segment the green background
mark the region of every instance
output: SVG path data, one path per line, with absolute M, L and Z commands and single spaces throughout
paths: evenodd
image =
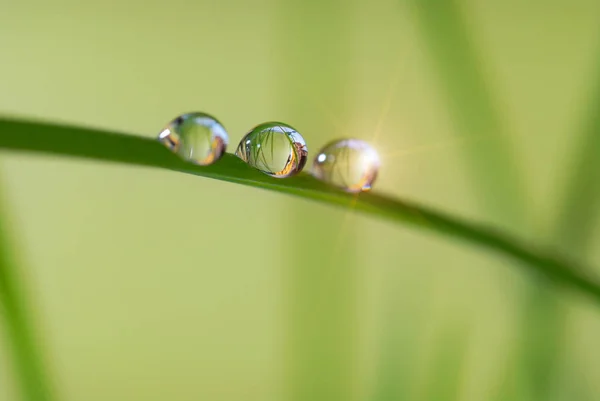
M 43 355 L 56 400 L 506 400 L 600 400 L 600 322 L 597 305 L 579 295 L 554 288 L 515 267 L 515 263 L 466 246 L 331 207 L 262 190 L 160 170 L 2 152 L 1 173 L 4 210 Z M 592 223 L 586 247 L 556 226 L 569 178 L 589 174 L 589 186 L 599 186 L 593 172 L 573 170 L 589 116 L 600 66 L 599 1 L 518 1 L 291 1 L 53 2 L 0 0 L 0 113 L 111 129 L 152 137 L 175 115 L 199 109 L 221 119 L 230 134 L 230 152 L 250 127 L 270 119 L 287 122 L 304 134 L 311 154 L 336 137 L 357 137 L 374 143 L 384 163 L 375 190 L 420 202 L 466 218 L 485 222 L 600 267 L 600 230 Z M 6 337 L 0 333 L 0 401 L 17 399 L 18 393 Z M 456 8 L 462 25 L 448 17 Z

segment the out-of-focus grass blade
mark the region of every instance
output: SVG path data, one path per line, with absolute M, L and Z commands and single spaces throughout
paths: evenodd
M 184 162 L 157 141 L 140 137 L 78 127 L 4 119 L 0 119 L 0 150 L 25 151 L 123 163 L 134 165 L 157 167 L 275 191 L 338 206 L 351 207 L 355 211 L 379 217 L 387 221 L 417 227 L 430 232 L 461 240 L 510 258 L 521 263 L 517 265 L 552 279 L 556 282 L 580 290 L 600 302 L 600 284 L 582 267 L 561 258 L 553 253 L 522 242 L 485 225 L 468 222 L 417 204 L 374 193 L 365 193 L 355 196 L 336 189 L 306 174 L 287 179 L 277 179 L 258 172 L 233 155 L 227 154 L 218 162 L 210 166 L 199 166 Z
M 335 401 L 355 401 L 358 366 L 357 349 L 358 317 L 358 244 L 353 244 L 355 227 L 344 225 L 343 217 L 331 215 L 330 211 L 295 202 L 282 211 L 282 232 L 287 232 L 283 246 L 286 263 L 283 271 L 285 315 L 285 370 L 284 393 L 290 401 L 320 400 Z M 279 0 L 273 38 L 277 47 L 276 75 L 278 92 L 283 94 L 276 107 L 279 111 L 313 127 L 305 138 L 309 144 L 334 139 L 335 131 L 327 128 L 332 123 L 323 114 L 334 114 L 335 118 L 345 120 L 347 98 L 342 94 L 349 81 L 347 55 L 353 38 L 351 28 L 352 6 L 343 0 L 313 1 Z M 313 104 L 318 107 L 317 102 L 328 106 L 326 112 L 315 113 L 315 108 L 305 106 Z M 301 252 L 301 257 L 288 257 Z
M 465 147 L 465 157 L 473 174 L 473 182 L 479 187 L 484 189 L 483 201 L 496 215 L 519 220 L 523 218 L 524 189 L 511 156 L 512 152 L 503 137 L 501 120 L 493 108 L 492 99 L 486 86 L 478 56 L 471 45 L 465 22 L 456 0 L 439 1 L 429 0 L 418 0 L 415 6 L 417 20 L 434 61 L 434 66 L 446 91 L 454 120 L 461 131 L 470 135 L 494 135 L 493 151 Z M 515 398 L 522 390 L 535 399 L 549 399 L 560 363 L 560 352 L 563 343 L 561 311 L 555 293 L 538 281 L 528 295 L 528 299 L 521 311 L 523 321 L 516 353 L 518 380 L 524 381 L 515 387 L 504 389 L 514 394 L 501 394 L 500 398 Z M 574 174 L 567 189 L 556 236 L 556 245 L 574 259 L 582 259 L 589 236 L 599 210 L 600 182 L 600 115 L 597 111 L 600 103 L 600 89 L 589 106 L 592 118 L 587 122 L 581 150 L 575 160 Z M 490 199 L 485 196 L 492 196 L 498 199 Z
M 482 209 L 499 221 L 507 222 L 510 227 L 520 228 L 524 220 L 525 198 L 523 194 L 524 189 L 511 145 L 504 129 L 504 122 L 496 106 L 495 99 L 481 63 L 481 57 L 469 33 L 468 24 L 457 0 L 400 0 L 410 6 L 404 10 L 410 10 L 417 27 L 418 36 L 431 60 L 430 64 L 454 125 L 456 135 L 471 138 L 486 138 L 485 142 L 478 141 L 467 143 L 461 147 L 463 159 L 472 185 L 475 189 Z M 426 386 L 439 388 L 438 378 L 434 374 L 428 382 Z M 460 363 L 461 354 L 453 354 L 454 360 L 445 360 L 447 364 Z M 444 396 L 443 391 L 434 393 L 431 397 Z M 453 368 L 446 366 L 449 372 Z
M 388 279 L 383 293 L 390 293 L 385 297 L 384 312 L 384 323 L 378 348 L 375 383 L 369 399 L 373 401 L 404 400 L 409 400 L 416 387 L 414 378 L 415 370 L 415 364 L 424 351 L 417 346 L 422 327 L 422 311 L 415 312 L 414 308 L 399 310 L 398 288 L 393 279 Z M 423 294 L 421 299 L 429 298 L 429 294 Z
M 39 345 L 36 340 L 31 319 L 25 297 L 25 292 L 20 275 L 11 254 L 10 244 L 8 238 L 7 224 L 2 219 L 4 211 L 0 192 L 0 319 L 6 332 L 7 343 L 13 362 L 15 378 L 18 382 L 22 399 L 26 401 L 50 401 L 54 399 L 39 350 Z
M 570 177 L 564 190 L 555 226 L 554 240 L 558 247 L 572 256 L 579 258 L 585 254 L 589 247 L 592 230 L 600 212 L 600 56 L 597 63 L 598 76 L 586 110 L 587 114 L 581 126 L 582 131 L 578 138 L 579 144 L 570 164 Z
M 578 145 L 568 168 L 569 174 L 559 205 L 551 240 L 562 253 L 573 259 L 584 260 L 589 253 L 593 228 L 600 211 L 600 76 L 598 73 L 585 108 L 585 115 L 579 128 L 580 133 L 577 137 Z M 553 383 L 561 373 L 562 359 L 565 355 L 565 324 L 566 312 L 562 303 L 555 293 L 541 287 L 537 292 L 533 293 L 525 320 L 531 328 L 532 316 L 537 323 L 533 325 L 539 333 L 535 338 L 530 338 L 523 346 L 523 355 L 528 357 L 524 362 L 523 376 L 530 377 L 531 392 L 537 399 L 549 399 L 553 389 Z M 596 73 L 600 72 L 600 56 L 596 61 Z
M 416 23 L 425 48 L 430 56 L 432 68 L 437 77 L 457 132 L 462 136 L 487 138 L 492 140 L 482 143 L 473 142 L 465 144 L 463 156 L 469 173 L 481 199 L 482 207 L 496 217 L 507 219 L 514 227 L 522 225 L 525 206 L 525 186 L 521 181 L 513 150 L 507 138 L 502 119 L 495 106 L 495 100 L 488 87 L 488 80 L 485 75 L 481 63 L 481 58 L 474 46 L 464 17 L 456 0 L 415 0 L 409 2 L 414 13 Z
M 459 326 L 451 326 L 445 330 L 441 330 L 434 343 L 436 348 L 430 363 L 427 386 L 423 390 L 425 394 L 418 398 L 421 400 L 438 401 L 452 401 L 460 399 L 460 386 L 462 383 L 462 369 L 464 365 L 468 342 L 467 330 L 463 327 Z
M 595 81 L 586 109 L 586 114 L 581 126 L 582 132 L 579 140 L 579 144 L 573 156 L 570 168 L 570 177 L 563 192 L 562 204 L 558 207 L 559 213 L 555 226 L 554 237 L 554 242 L 559 249 L 568 256 L 580 260 L 585 260 L 590 251 L 593 229 L 600 213 L 600 51 L 596 58 Z M 565 314 L 563 310 L 555 327 L 558 327 L 558 341 L 564 340 Z M 591 400 L 595 398 L 594 394 L 585 393 L 586 386 L 580 386 L 579 397 L 583 400 Z M 541 382 L 540 387 L 548 388 L 547 382 Z M 553 373 L 560 375 L 559 365 Z M 582 380 L 579 375 L 574 375 L 574 379 Z M 556 301 L 556 294 L 550 294 Z M 578 388 L 573 388 L 573 392 L 577 392 Z M 560 347 L 556 352 L 560 355 Z
M 592 88 L 578 136 L 578 146 L 570 164 L 569 176 L 563 192 L 550 239 L 561 252 L 572 259 L 585 260 L 589 250 L 592 230 L 600 212 L 600 112 L 600 79 L 596 76 L 596 82 Z M 516 350 L 518 379 L 522 381 L 518 386 L 532 398 L 539 399 L 549 399 L 555 390 L 553 386 L 559 376 L 565 353 L 565 306 L 553 291 L 543 286 L 539 286 L 532 290 L 522 311 L 522 323 L 523 329 Z M 600 56 L 596 61 L 596 71 L 600 73 Z M 504 399 L 511 396 L 502 393 L 498 399 Z

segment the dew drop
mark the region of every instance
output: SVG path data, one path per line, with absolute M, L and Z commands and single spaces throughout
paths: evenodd
M 302 136 L 293 128 L 289 125 L 277 122 L 269 122 L 258 125 L 245 135 L 241 141 L 235 153 L 239 157 L 250 165 L 266 174 L 279 178 L 289 177 L 294 175 L 301 171 L 306 163 L 308 152 L 306 144 Z
M 228 143 L 228 136 L 226 131 L 220 122 L 213 117 L 207 114 L 199 112 L 194 112 L 181 115 L 169 123 L 160 133 L 158 138 L 161 143 L 184 159 L 191 162 L 201 165 L 209 165 L 219 160 L 225 151 Z
M 323 181 L 353 193 L 370 190 L 377 176 L 380 165 L 378 153 L 367 143 L 361 140 L 355 139 L 343 139 L 334 141 L 329 143 L 321 149 L 315 158 L 312 172 L 315 177 Z

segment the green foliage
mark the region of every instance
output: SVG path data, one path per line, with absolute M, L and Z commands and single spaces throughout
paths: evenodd
M 266 189 L 377 217 L 391 224 L 407 225 L 450 240 L 456 239 L 517 262 L 513 264 L 543 279 L 533 281 L 524 305 L 513 312 L 521 315 L 515 348 L 506 367 L 517 387 L 502 382 L 499 399 L 539 399 L 562 398 L 552 392 L 564 386 L 562 374 L 577 376 L 568 392 L 571 400 L 585 393 L 583 382 L 591 377 L 589 371 L 581 378 L 581 368 L 565 373 L 567 331 L 562 294 L 547 284 L 548 280 L 581 290 L 600 300 L 600 287 L 592 275 L 591 266 L 581 265 L 587 258 L 599 208 L 600 145 L 598 107 L 600 85 L 588 105 L 591 118 L 587 119 L 569 170 L 567 184 L 558 197 L 557 216 L 556 225 L 548 237 L 557 250 L 543 249 L 483 224 L 469 222 L 420 205 L 375 193 L 351 195 L 327 186 L 306 174 L 280 181 L 260 173 L 228 154 L 214 166 L 201 167 L 183 162 L 153 140 L 91 129 L 0 119 L 0 149 L 120 163 L 166 169 Z M 486 74 L 486 61 L 476 44 L 483 32 L 470 32 L 472 20 L 484 3 L 457 1 L 407 0 L 413 7 L 420 45 L 430 58 L 427 66 L 412 62 L 413 52 L 381 41 L 383 35 L 371 34 L 379 28 L 363 20 L 377 21 L 386 36 L 397 38 L 397 31 L 389 29 L 379 18 L 386 3 L 351 5 L 341 2 L 283 2 L 274 22 L 276 34 L 267 29 L 261 40 L 268 44 L 267 34 L 279 44 L 275 52 L 281 64 L 248 62 L 260 71 L 273 69 L 279 78 L 277 106 L 321 130 L 328 125 L 305 103 L 316 87 L 326 94 L 321 101 L 334 109 L 366 92 L 349 88 L 359 74 L 371 74 L 390 61 L 365 50 L 384 44 L 389 55 L 399 53 L 408 66 L 431 67 L 458 137 L 485 138 L 485 143 L 469 141 L 460 147 L 467 177 L 487 216 L 507 228 L 524 231 L 534 225 L 527 183 L 505 126 L 508 120 L 490 83 L 497 83 Z M 327 389 L 327 400 L 347 399 L 349 365 L 357 363 L 346 353 L 355 341 L 348 338 L 357 324 L 354 320 L 356 275 L 359 244 L 353 244 L 324 272 L 321 252 L 324 242 L 338 226 L 325 228 L 316 234 L 302 228 L 325 220 L 328 209 L 318 210 L 294 201 L 283 216 L 266 216 L 295 227 L 284 247 L 290 252 L 301 248 L 308 256 L 287 262 L 282 274 L 287 274 L 285 327 L 293 356 L 282 363 L 293 368 L 296 388 Z M 207 26 L 184 19 L 197 14 L 175 4 L 159 11 L 156 21 L 177 15 L 178 28 L 162 31 L 147 49 L 151 59 L 116 44 L 131 30 L 137 37 L 144 32 L 142 24 L 156 26 L 143 17 L 128 20 L 124 31 L 111 13 L 107 31 L 97 30 L 106 39 L 105 43 L 92 36 L 84 44 L 96 57 L 64 57 L 60 46 L 50 47 L 56 59 L 68 60 L 55 65 L 52 57 L 42 62 L 62 86 L 95 81 L 117 88 L 128 88 L 139 99 L 139 86 L 129 85 L 127 71 L 149 67 L 142 86 L 162 95 L 161 85 L 146 85 L 160 80 L 167 66 L 152 61 L 166 43 L 170 53 L 180 54 L 173 38 L 190 48 L 207 46 L 190 27 Z M 6 318 L 7 337 L 15 358 L 14 370 L 25 400 L 48 400 L 52 398 L 28 311 L 18 265 L 12 261 L 5 221 L 0 221 L 0 318 Z M 407 287 L 397 287 L 388 298 L 377 375 L 378 387 L 373 400 L 410 399 L 417 341 L 420 325 L 397 308 Z M 433 346 L 419 398 L 440 400 L 461 398 L 460 384 L 465 382 L 464 368 L 473 325 L 444 325 L 426 347 Z M 20 110 L 18 92 L 28 107 L 22 111 L 36 111 L 36 103 L 22 86 L 27 81 L 49 91 L 54 87 L 32 77 L 17 58 L 22 54 L 10 49 L 29 49 L 35 41 L 47 48 L 28 18 L 13 18 L 9 9 L 6 27 L 27 40 L 6 49 L 14 63 L 7 63 L 4 76 L 13 77 L 23 68 L 25 81 L 16 78 L 14 88 L 7 87 L 9 110 Z M 205 52 L 179 65 L 181 79 L 168 75 L 169 89 L 185 85 L 174 102 L 163 98 L 160 103 L 161 113 L 197 101 L 197 90 L 186 82 L 189 74 L 185 66 L 193 66 L 193 76 L 218 76 L 198 64 L 205 56 Z M 60 29 L 48 38 L 54 43 L 68 42 L 78 28 L 67 21 L 89 22 L 81 12 L 73 11 Z M 244 55 L 236 29 L 222 29 L 233 34 L 216 40 L 224 55 L 230 50 L 236 61 Z M 555 34 L 542 35 L 526 46 L 552 47 L 553 39 L 569 37 L 561 22 Z M 499 44 L 515 47 L 514 36 L 522 35 L 517 22 L 502 34 L 508 38 Z M 557 7 L 549 6 L 544 18 L 527 21 L 537 33 L 538 23 L 550 24 Z M 39 12 L 38 29 L 44 36 L 56 21 Z M 213 81 L 231 80 L 235 93 L 248 90 L 226 72 Z M 205 98 L 218 107 L 212 88 L 203 88 L 209 80 L 199 79 Z M 115 55 L 127 55 L 126 69 L 112 69 Z M 553 76 L 549 87 L 557 99 L 564 96 Z M 503 6 L 522 15 L 529 6 L 515 4 Z M 135 101 L 127 108 L 148 111 L 148 103 Z M 65 102 L 63 113 L 74 116 L 78 109 Z M 376 88 L 381 79 L 370 77 L 363 81 Z M 346 118 L 356 109 L 350 108 L 342 113 L 326 111 Z M 342 230 L 351 239 L 358 225 Z M 59 66 L 68 73 L 62 78 L 52 69 Z M 569 13 L 571 23 L 578 26 L 582 19 Z M 238 15 L 225 7 L 227 17 L 234 20 Z M 27 34 L 18 34 L 17 25 L 27 27 Z M 233 36 L 235 45 L 229 50 L 226 43 Z M 347 56 L 356 51 L 361 63 Z M 109 93 L 108 101 L 115 105 L 114 92 Z M 390 20 L 397 25 L 402 25 L 394 14 Z M 222 68 L 225 64 L 218 60 L 211 64 Z M 86 73 L 86 58 L 93 62 Z M 424 299 L 435 294 L 422 291 Z M 475 22 L 488 25 L 489 18 Z M 399 267 L 410 257 L 403 255 Z M 300 400 L 310 394 L 298 392 Z M 217 35 L 202 35 L 214 41 Z M 371 264 L 384 259 L 369 258 Z M 93 115 L 104 118 L 103 110 Z M 546 131 L 535 134 L 545 139 Z M 452 268 L 443 262 L 438 268 Z M 563 63 L 569 59 L 558 53 Z M 55 116 L 56 108 L 46 113 Z
M 25 299 L 25 291 L 20 273 L 11 254 L 6 222 L 0 220 L 0 319 L 5 327 L 7 337 L 10 342 L 10 349 L 14 362 L 16 377 L 23 399 L 30 401 L 49 401 L 53 399 L 51 389 L 43 365 L 37 341 L 33 327 L 29 309 Z M 0 207 L 0 212 L 4 211 Z
M 437 77 L 456 131 L 459 136 L 480 137 L 484 136 L 489 139 L 485 144 L 471 143 L 462 147 L 467 170 L 471 176 L 473 182 L 479 189 L 477 193 L 482 204 L 497 216 L 502 216 L 515 225 L 521 223 L 524 215 L 526 193 L 518 165 L 514 159 L 514 151 L 507 137 L 501 114 L 498 110 L 495 97 L 488 84 L 485 67 L 469 30 L 459 2 L 455 0 L 439 1 L 414 1 L 413 7 L 415 19 L 424 46 L 432 60 L 433 71 Z
M 412 203 L 373 193 L 354 195 L 343 192 L 319 181 L 305 173 L 289 179 L 278 179 L 270 177 L 251 168 L 235 156 L 227 154 L 219 162 L 209 166 L 198 166 L 187 163 L 171 153 L 158 142 L 150 139 L 111 132 L 58 125 L 3 119 L 0 123 L 0 148 L 18 151 L 29 151 L 146 166 L 157 167 L 285 193 L 338 206 L 350 207 L 357 211 L 383 218 L 388 221 L 418 227 L 424 230 L 462 240 L 522 262 L 520 266 L 548 277 L 558 282 L 578 289 L 600 300 L 600 285 L 584 273 L 584 269 L 551 254 L 540 251 L 484 225 L 467 222 L 440 212 Z

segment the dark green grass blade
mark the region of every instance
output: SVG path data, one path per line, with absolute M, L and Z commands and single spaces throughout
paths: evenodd
M 350 204 L 357 211 L 383 218 L 387 221 L 419 227 L 427 231 L 462 240 L 522 262 L 520 266 L 548 277 L 558 282 L 580 290 L 600 301 L 600 285 L 582 267 L 519 241 L 484 225 L 463 221 L 440 212 L 412 203 L 373 193 L 362 193 L 358 198 L 329 186 L 306 174 L 287 179 L 276 179 L 263 174 L 251 168 L 235 156 L 227 154 L 216 164 L 204 167 L 186 163 L 170 152 L 157 141 L 145 138 L 91 129 L 6 119 L 0 119 L 0 149 L 43 153 L 161 168 L 272 190 L 347 208 Z
M 22 287 L 19 273 L 11 256 L 7 228 L 5 222 L 1 220 L 3 214 L 2 203 L 0 198 L 0 320 L 6 333 L 7 343 L 13 362 L 15 377 L 18 382 L 21 396 L 23 400 L 32 401 L 49 401 L 54 399 L 40 356 L 27 306 L 23 296 L 25 292 Z

